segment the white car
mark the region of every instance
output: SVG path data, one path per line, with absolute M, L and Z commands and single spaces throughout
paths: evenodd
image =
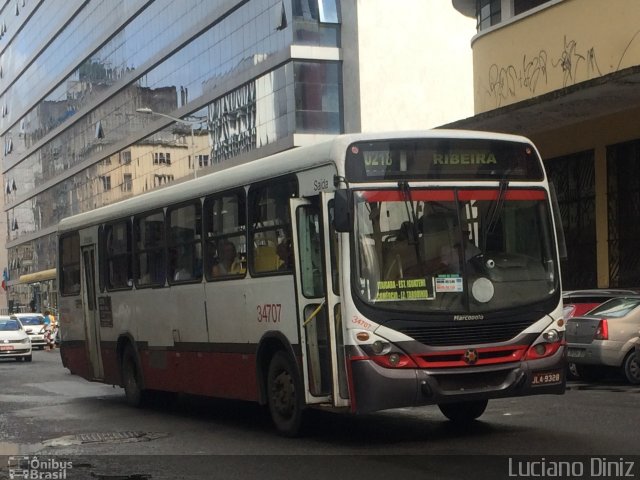
M 0 359 L 5 358 L 13 358 L 17 361 L 23 360 L 28 362 L 32 362 L 32 348 L 30 339 L 19 319 L 6 316 L 0 316 Z
M 44 316 L 39 313 L 17 313 L 10 316 L 13 318 L 18 318 L 22 324 L 26 332 L 30 336 L 32 347 L 42 349 L 46 346 L 45 331 Z

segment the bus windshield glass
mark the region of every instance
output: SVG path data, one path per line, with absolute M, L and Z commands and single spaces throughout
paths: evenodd
M 346 179 L 351 182 L 370 181 L 408 180 L 418 178 L 426 180 L 435 179 L 458 180 L 516 180 L 539 181 L 544 178 L 540 160 L 534 148 L 529 143 L 489 139 L 443 138 L 423 138 L 419 139 L 378 140 L 369 142 L 357 142 L 350 145 L 346 155 Z
M 530 305 L 547 300 L 558 292 L 559 283 L 549 202 L 545 190 L 530 188 L 505 188 L 412 189 L 380 190 L 361 190 L 355 192 L 356 269 L 355 278 L 360 299 L 381 308 L 429 312 L 481 313 Z

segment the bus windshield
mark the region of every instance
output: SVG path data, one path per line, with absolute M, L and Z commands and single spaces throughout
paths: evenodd
M 361 299 L 380 308 L 430 312 L 482 313 L 532 304 L 547 300 L 559 290 L 559 284 L 549 203 L 544 189 L 505 188 L 482 189 L 478 188 L 371 190 L 360 190 L 355 193 L 356 274 L 357 290 Z

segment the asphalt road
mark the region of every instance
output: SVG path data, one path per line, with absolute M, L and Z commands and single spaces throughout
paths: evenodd
M 640 387 L 627 385 L 621 380 L 611 380 L 598 384 L 571 382 L 566 395 L 529 397 L 491 401 L 484 416 L 463 430 L 446 421 L 437 408 L 400 409 L 359 417 L 312 412 L 306 435 L 296 440 L 276 436 L 265 409 L 251 403 L 194 398 L 162 399 L 153 407 L 142 410 L 126 406 L 121 388 L 92 383 L 71 375 L 62 366 L 58 352 L 35 351 L 32 364 L 0 360 L 0 457 L 0 479 L 9 477 L 3 466 L 14 455 L 71 461 L 74 467 L 66 470 L 66 478 L 144 479 L 171 478 L 354 478 L 386 478 L 401 475 L 416 478 L 510 478 L 531 472 L 527 462 L 551 461 L 559 455 L 583 465 L 586 470 L 617 466 L 632 462 L 636 478 L 640 476 L 640 435 Z M 526 456 L 526 463 L 518 463 L 519 456 Z M 580 478 L 589 478 L 584 471 Z

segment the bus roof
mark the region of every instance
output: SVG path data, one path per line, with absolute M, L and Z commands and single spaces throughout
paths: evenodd
M 397 131 L 338 135 L 330 140 L 307 146 L 297 147 L 265 157 L 233 166 L 221 164 L 209 173 L 201 177 L 180 182 L 93 210 L 68 217 L 58 223 L 58 232 L 63 232 L 139 213 L 186 200 L 187 196 L 191 198 L 196 198 L 220 191 L 331 163 L 332 159 L 344 158 L 347 147 L 356 141 L 385 140 L 409 138 L 461 138 L 491 139 L 507 141 L 532 143 L 527 138 L 515 135 L 478 131 L 435 129 L 416 131 Z M 337 163 L 337 171 L 338 175 L 344 175 L 343 164 Z

